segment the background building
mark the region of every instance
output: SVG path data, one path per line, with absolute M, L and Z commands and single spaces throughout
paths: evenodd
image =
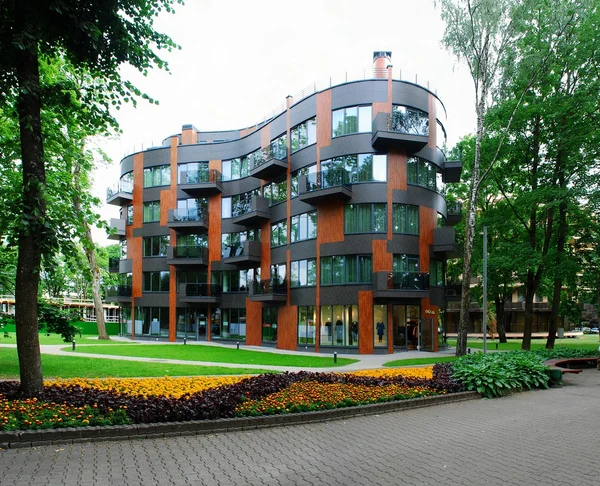
M 363 353 L 391 353 L 396 348 L 438 349 L 438 311 L 445 306 L 444 272 L 446 259 L 456 255 L 454 224 L 461 215 L 448 213 L 444 193 L 445 183 L 459 181 L 461 163 L 447 161 L 441 148 L 445 142 L 445 109 L 436 95 L 424 87 L 392 78 L 391 52 L 375 52 L 372 78 L 349 82 L 287 100 L 285 108 L 268 120 L 250 128 L 220 132 L 201 132 L 189 124 L 161 145 L 123 158 L 119 187 L 108 192 L 108 202 L 121 206 L 121 219 L 110 221 L 115 230 L 111 238 L 121 240 L 123 251 L 118 267 L 121 283 L 109 299 L 120 303 L 124 334 L 140 337 L 235 340 L 251 345 L 269 345 L 284 349 L 340 350 Z

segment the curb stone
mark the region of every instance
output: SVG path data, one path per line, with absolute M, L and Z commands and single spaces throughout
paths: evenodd
M 479 394 L 471 391 L 430 397 L 379 403 L 360 406 L 282 415 L 271 415 L 255 417 L 239 417 L 211 420 L 165 423 L 123 425 L 99 427 L 81 427 L 58 429 L 11 431 L 0 432 L 0 449 L 32 447 L 87 442 L 116 441 L 177 436 L 202 435 L 291 425 L 341 420 L 357 416 L 372 415 L 432 406 L 447 403 L 452 403 L 480 398 Z

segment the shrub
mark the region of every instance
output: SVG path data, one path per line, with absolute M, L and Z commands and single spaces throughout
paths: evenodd
M 464 385 L 469 390 L 475 390 L 485 397 L 489 398 L 501 396 L 511 391 L 517 391 L 534 388 L 548 388 L 548 377 L 545 372 L 547 368 L 536 354 L 528 352 L 515 351 L 504 353 L 478 353 L 463 356 L 453 363 L 453 378 Z

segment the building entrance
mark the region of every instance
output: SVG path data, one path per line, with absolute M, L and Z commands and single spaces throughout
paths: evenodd
M 401 349 L 418 349 L 419 343 L 419 337 L 420 305 L 392 305 L 392 312 L 393 336 L 393 342 L 394 348 Z

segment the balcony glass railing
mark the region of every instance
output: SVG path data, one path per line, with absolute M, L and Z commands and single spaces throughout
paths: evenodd
M 124 193 L 133 194 L 133 182 L 125 181 L 121 181 L 119 185 L 115 187 L 111 187 L 107 188 L 107 199 L 119 193 Z
M 235 218 L 251 212 L 252 210 L 252 197 L 246 197 L 240 199 L 233 204 L 232 211 L 232 217 Z
M 117 271 L 119 270 L 119 266 L 120 258 L 114 257 L 109 257 L 109 271 Z
M 132 297 L 132 287 L 128 285 L 116 285 L 114 286 L 110 286 L 106 288 L 106 297 Z
M 220 172 L 216 169 L 206 170 L 188 170 L 188 171 L 182 174 L 180 184 L 196 184 L 211 183 L 220 184 L 222 180 L 222 176 Z
M 199 207 L 190 209 L 184 208 L 178 208 L 173 211 L 173 222 L 208 222 L 208 212 L 203 210 L 204 209 Z
M 458 201 L 447 202 L 447 214 L 458 215 L 462 214 L 462 202 Z
M 222 289 L 220 285 L 216 284 L 189 283 L 185 285 L 185 295 L 188 297 L 204 297 L 221 295 Z
M 429 119 L 427 113 L 402 107 L 395 108 L 388 118 L 388 130 L 402 133 L 427 136 L 429 133 Z
M 253 290 L 253 294 L 257 295 L 276 294 L 287 294 L 287 280 L 285 279 L 274 278 L 258 281 L 252 281 Z
M 174 247 L 173 254 L 174 258 L 186 258 L 203 259 L 208 260 L 208 248 L 196 245 L 178 245 Z
M 306 192 L 308 192 L 340 186 L 350 188 L 351 185 L 349 172 L 344 169 L 331 169 L 331 170 L 316 172 L 317 173 L 308 174 L 306 178 Z
M 430 286 L 430 278 L 429 273 L 403 272 L 390 272 L 388 275 L 388 289 L 399 290 L 429 290 Z
M 287 160 L 287 147 L 280 145 L 272 144 L 267 148 L 259 150 L 254 153 L 251 168 L 255 169 L 259 167 L 269 161 L 273 159 L 281 160 L 283 161 Z

